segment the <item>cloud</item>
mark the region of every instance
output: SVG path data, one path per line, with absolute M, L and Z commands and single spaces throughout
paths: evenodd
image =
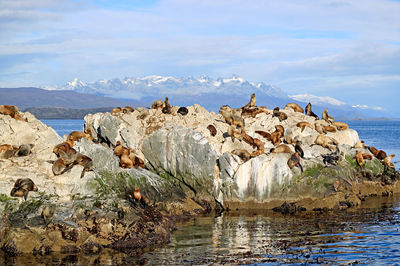
M 370 106 L 363 104 L 365 105 L 352 105 L 353 108 L 366 109 L 374 110 L 379 111 L 385 110 L 382 107 L 378 106 Z
M 307 102 L 311 102 L 314 104 L 316 104 L 323 105 L 327 103 L 333 105 L 339 106 L 346 105 L 346 103 L 328 96 L 319 96 L 308 94 L 300 94 L 298 95 L 289 95 L 289 97 L 298 101 Z

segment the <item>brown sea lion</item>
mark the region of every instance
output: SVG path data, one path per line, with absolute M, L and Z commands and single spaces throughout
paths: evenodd
M 297 103 L 289 103 L 287 104 L 286 104 L 285 108 L 291 108 L 295 111 L 297 112 L 304 113 L 303 107 L 302 109 Z
M 322 128 L 324 132 L 324 133 L 329 132 L 335 133 L 336 132 L 336 128 L 335 127 L 330 125 L 325 125 L 327 126 L 323 126 L 323 128 Z
M 111 115 L 115 115 L 113 116 L 120 114 L 122 112 L 122 108 L 120 107 L 116 107 L 112 109 L 111 114 Z
M 63 151 L 68 153 L 71 148 L 73 151 L 74 142 L 71 138 L 67 138 L 67 141 L 64 142 L 57 145 L 53 148 L 53 153 L 55 153 L 59 158 L 59 150 L 63 150 Z
M 289 146 L 285 144 L 281 144 L 277 146 L 276 147 L 271 149 L 270 152 L 273 153 L 292 153 L 292 152 Z
M 285 130 L 283 126 L 281 125 L 275 125 L 275 127 L 276 131 L 280 132 L 283 136 L 285 131 Z
M 247 109 L 252 107 L 256 107 L 256 100 L 255 93 L 252 93 L 251 96 L 249 103 L 242 107 L 241 109 Z
M 343 122 L 333 122 L 332 124 L 336 127 L 337 127 L 338 130 L 345 130 L 349 128 L 348 124 L 347 124 Z
M 334 121 L 333 117 L 329 116 L 328 113 L 328 108 L 327 108 L 323 111 L 322 115 L 322 119 L 328 122 L 329 123 L 333 123 Z
M 372 160 L 373 159 L 372 155 L 367 153 L 363 153 L 362 155 L 364 160 L 365 159 Z
M 270 134 L 271 140 L 270 140 L 274 145 L 275 146 L 281 143 L 281 137 L 283 136 L 281 132 L 277 131 L 274 131 L 274 132 Z
M 249 116 L 255 118 L 258 114 L 263 113 L 269 114 L 268 113 L 268 112 L 261 109 L 254 107 L 256 108 L 243 108 L 241 114 L 241 115 L 246 117 Z
M 183 116 L 187 115 L 188 113 L 188 109 L 185 107 L 180 107 L 177 112 L 178 113 L 182 115 Z
M 319 124 L 315 123 L 315 130 L 320 134 L 325 134 L 325 133 L 322 126 Z
M 255 146 L 254 139 L 246 133 L 244 129 L 242 129 L 241 132 L 241 137 L 245 142 L 254 147 Z
M 170 103 L 169 105 L 169 101 L 168 97 L 165 97 L 165 99 L 164 104 L 162 109 L 162 113 L 167 114 L 171 114 L 171 108 L 172 110 Z
M 384 150 L 379 150 L 377 153 L 376 158 L 380 160 L 384 160 L 387 156 L 386 152 L 382 151 Z
M 130 150 L 126 149 L 125 150 L 124 149 L 120 158 L 120 164 L 122 168 L 131 168 L 133 167 L 133 163 L 131 159 L 129 157 L 129 151 Z
M 288 117 L 284 112 L 280 111 L 279 107 L 275 107 L 273 110 L 273 116 L 278 118 L 281 123 L 282 121 L 287 119 Z
M 359 140 L 358 140 L 354 146 L 355 149 L 362 148 L 367 148 L 367 146 L 365 145 L 363 141 Z
M 309 102 L 306 107 L 305 110 L 306 115 L 311 116 L 317 119 L 318 121 L 319 117 L 313 112 L 312 111 L 312 106 L 310 102 Z
M 92 136 L 89 134 L 85 133 L 81 131 L 73 131 L 69 134 L 69 138 L 74 141 L 76 141 L 82 138 L 84 138 L 89 140 L 93 140 Z
M 251 157 L 256 157 L 264 153 L 264 145 L 266 144 L 257 138 L 253 138 L 253 147 L 257 148 L 256 149 L 256 151 L 254 151 L 251 155 Z
M 239 157 L 245 162 L 246 162 L 251 158 L 251 154 L 246 150 L 242 149 L 235 149 L 237 150 L 233 150 L 231 153 L 238 156 Z
M 79 153 L 77 156 L 75 162 L 74 160 L 74 164 L 77 164 L 83 166 L 83 169 L 81 173 L 80 178 L 83 178 L 85 173 L 85 172 L 89 171 L 93 169 L 93 162 L 91 158 L 85 155 Z
M 163 102 L 161 100 L 157 100 L 153 102 L 152 105 L 152 109 L 162 109 L 163 107 Z
M 310 127 L 308 128 L 314 129 L 314 128 L 309 122 L 303 121 L 301 122 L 299 122 L 295 125 L 300 128 L 301 128 L 301 132 L 303 132 L 305 128 L 306 127 Z
M 10 193 L 10 196 L 15 197 L 24 197 L 25 201 L 26 201 L 29 191 L 38 191 L 38 188 L 30 178 L 21 178 L 17 179 Z
M 260 135 L 270 141 L 271 141 L 271 134 L 267 132 L 258 130 L 254 132 Z
M 296 151 L 295 154 L 294 152 L 288 160 L 287 163 L 290 169 L 292 169 L 296 166 L 300 168 L 301 172 L 303 172 L 303 168 L 300 162 L 300 158 L 298 154 L 297 153 Z
M 320 134 L 316 139 L 314 143 L 314 144 L 322 146 L 322 147 L 327 148 L 332 151 L 335 151 L 336 149 L 335 147 L 330 144 L 336 145 L 338 144 L 337 141 L 332 138 L 329 137 L 322 134 Z
M 385 167 L 388 167 L 395 168 L 393 163 L 391 161 L 394 156 L 395 158 L 395 155 L 393 154 L 391 155 L 390 155 L 384 158 L 382 161 Z
M 373 146 L 369 146 L 368 149 L 376 158 L 378 154 L 378 150 L 374 147 Z
M 121 145 L 120 141 L 117 141 L 116 144 L 116 146 L 114 150 L 114 155 L 115 155 L 119 157 L 122 155 L 124 150 L 127 150 L 127 148 Z
M 125 113 L 130 113 L 134 112 L 134 108 L 130 106 L 126 106 L 122 108 L 122 112 Z
M 356 161 L 360 168 L 362 168 L 363 164 L 364 164 L 364 160 L 362 151 L 357 151 L 355 156 L 353 157 Z
M 236 127 L 232 125 L 228 127 L 228 131 L 227 132 L 230 137 L 233 142 L 235 138 L 239 140 L 242 140 L 242 135 L 240 131 L 236 129 Z
M 244 127 L 244 119 L 241 117 L 231 113 L 233 112 L 229 106 L 221 106 L 219 112 L 224 118 L 227 124 L 228 123 L 230 125 L 235 125 L 242 128 Z
M 216 128 L 215 127 L 215 126 L 210 124 L 210 125 L 207 126 L 207 128 L 210 132 L 211 137 L 212 136 L 216 136 L 217 132 Z

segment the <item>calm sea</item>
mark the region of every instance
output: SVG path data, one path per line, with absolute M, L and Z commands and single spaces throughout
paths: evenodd
M 287 216 L 271 213 L 254 213 L 250 212 L 234 214 L 225 213 L 217 217 L 199 217 L 179 226 L 177 231 L 171 235 L 171 243 L 164 247 L 145 254 L 139 258 L 128 258 L 127 264 L 144 263 L 154 265 L 180 265 L 193 264 L 197 265 L 222 264 L 251 264 L 255 265 L 272 264 L 331 264 L 335 265 L 362 264 L 385 265 L 389 264 L 400 265 L 400 201 L 399 194 L 391 197 L 383 198 L 379 197 L 367 199 L 361 207 L 348 211 L 311 216 Z M 400 145 L 399 141 L 400 127 L 400 121 L 347 121 L 352 129 L 357 130 L 360 138 L 368 145 L 374 146 L 396 156 L 393 161 L 399 169 Z M 75 130 L 83 130 L 83 120 L 43 120 L 47 125 L 52 126 L 61 136 Z

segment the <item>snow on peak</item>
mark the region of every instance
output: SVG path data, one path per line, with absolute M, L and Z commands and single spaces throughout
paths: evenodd
M 329 104 L 337 106 L 342 106 L 347 104 L 343 102 L 334 98 L 326 96 L 318 96 L 310 94 L 299 94 L 297 95 L 289 95 L 289 97 L 295 100 L 303 102 L 310 102 L 313 104 L 321 105 L 328 104 Z
M 74 78 L 73 80 L 67 83 L 67 86 L 77 87 L 78 86 L 86 86 L 86 83 L 85 83 L 81 81 L 77 78 Z

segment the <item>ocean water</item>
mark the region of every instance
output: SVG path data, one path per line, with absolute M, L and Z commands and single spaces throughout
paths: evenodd
M 82 131 L 83 129 L 84 124 L 84 120 L 78 120 L 80 119 L 74 120 L 68 120 L 48 119 L 49 120 L 43 119 L 42 122 L 47 125 L 51 127 L 61 136 L 68 134 L 73 131 Z

